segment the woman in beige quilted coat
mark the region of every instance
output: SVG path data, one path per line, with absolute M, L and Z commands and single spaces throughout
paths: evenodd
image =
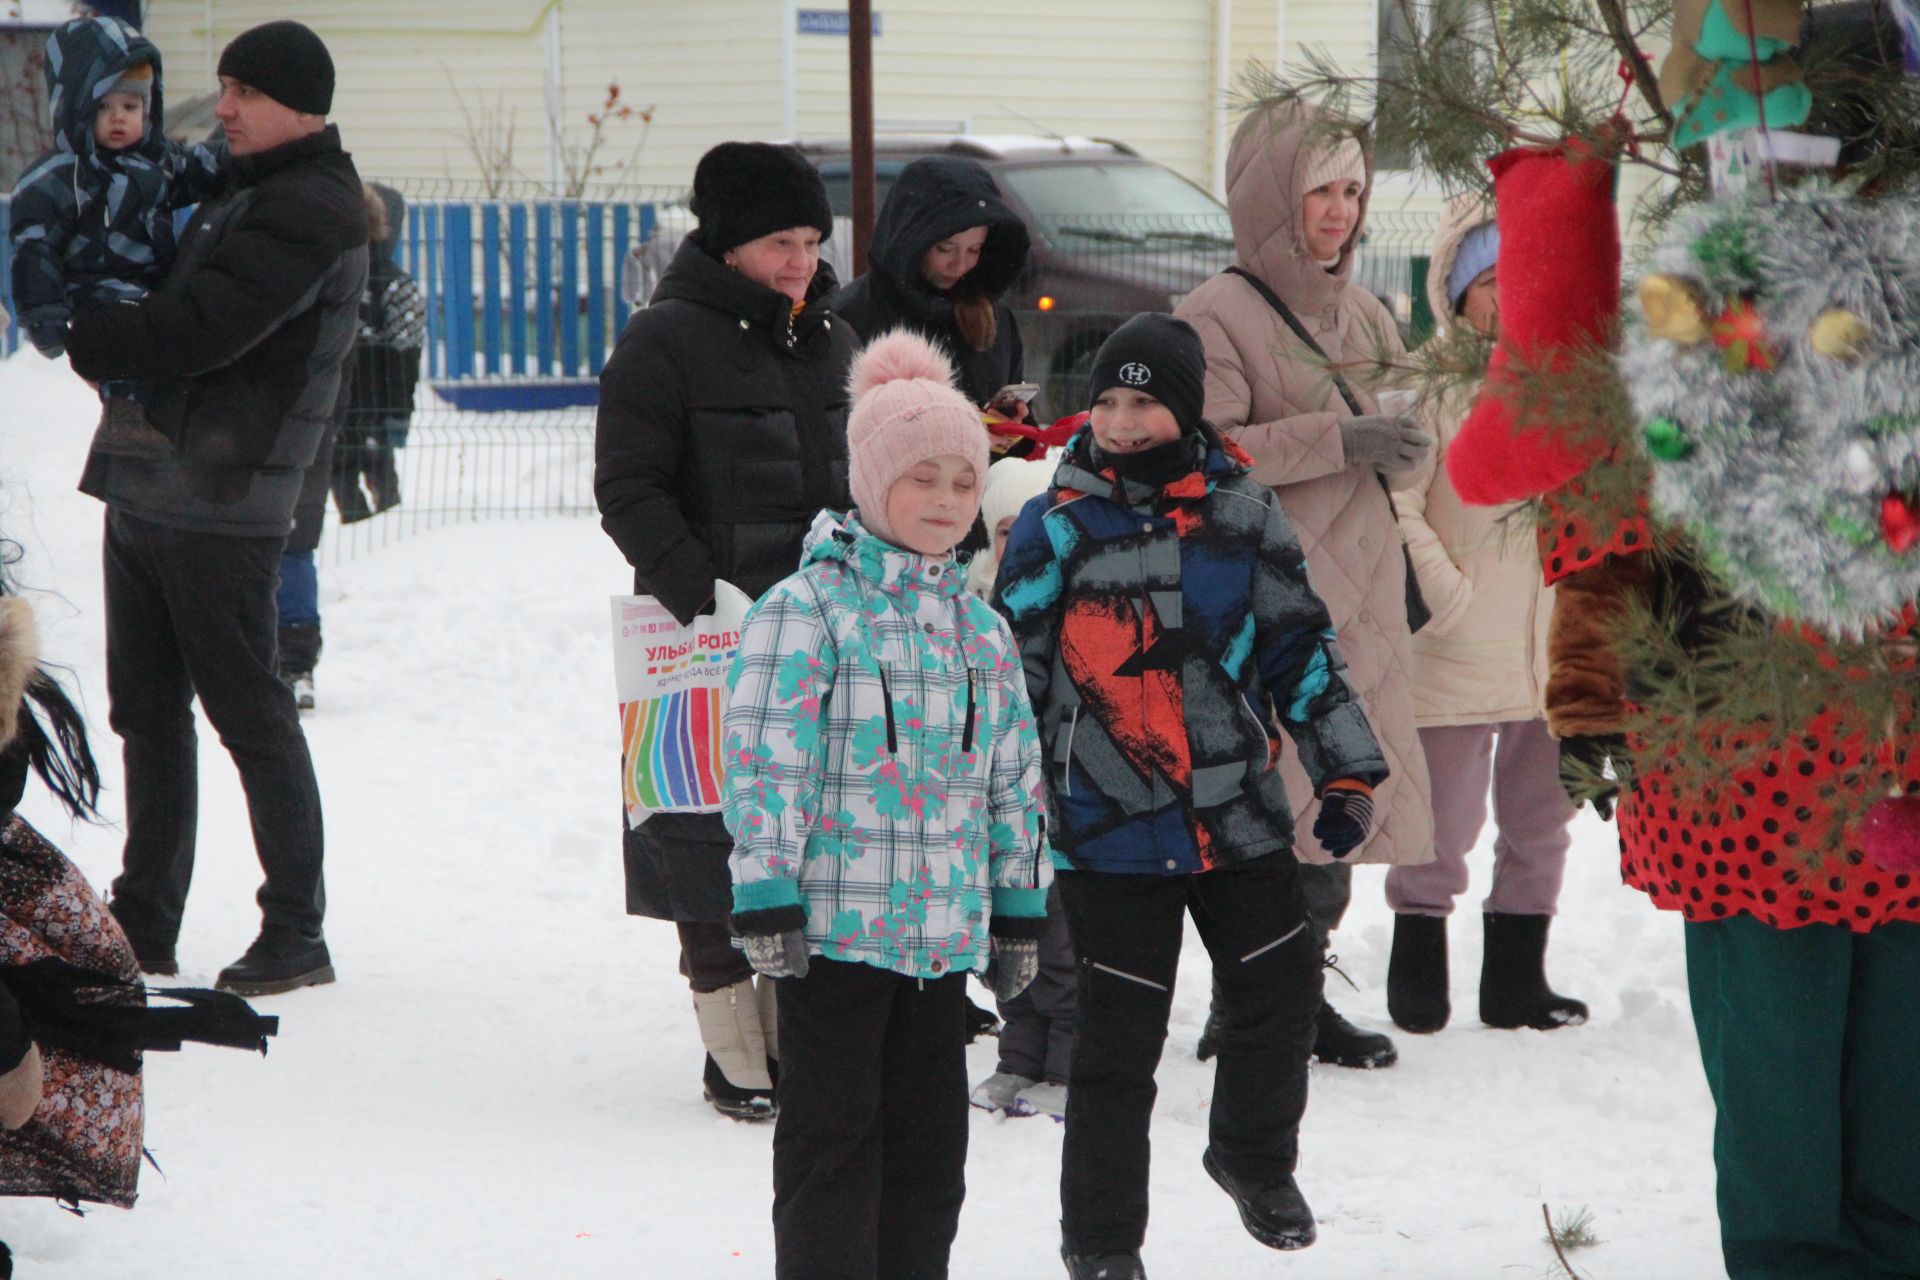
M 1301 538 L 1313 586 L 1327 603 L 1349 674 L 1393 773 L 1374 793 L 1377 828 L 1350 861 L 1408 864 L 1431 860 L 1433 830 L 1426 764 L 1415 728 L 1406 564 L 1400 530 L 1383 479 L 1403 475 L 1427 457 L 1433 439 L 1409 418 L 1381 413 L 1375 398 L 1381 365 L 1404 351 L 1387 308 L 1352 278 L 1373 175 L 1361 133 L 1303 103 L 1278 103 L 1253 111 L 1238 129 L 1227 158 L 1227 200 L 1236 242 L 1236 268 L 1196 287 L 1175 311 L 1201 334 L 1208 358 L 1205 416 L 1254 456 L 1253 476 L 1274 488 Z M 1310 906 L 1323 935 L 1337 925 L 1350 897 L 1350 871 L 1306 836 L 1296 844 Z M 1321 1011 L 1316 1056 L 1324 1062 L 1363 1067 L 1389 1066 L 1397 1055 L 1388 1037 L 1355 1028 L 1329 1006 Z M 1282 764 L 1301 830 L 1310 829 L 1318 808 L 1307 776 L 1289 751 Z M 1325 354 L 1323 360 L 1290 327 L 1255 282 L 1275 294 Z

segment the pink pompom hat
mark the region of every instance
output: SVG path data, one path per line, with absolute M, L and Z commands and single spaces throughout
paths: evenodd
M 862 525 L 889 543 L 896 541 L 885 521 L 887 496 L 895 481 L 920 462 L 949 453 L 972 463 L 978 483 L 984 485 L 989 461 L 988 437 L 979 411 L 952 384 L 952 364 L 936 345 L 921 335 L 903 327 L 878 336 L 853 360 L 848 387 L 854 401 L 847 426 L 852 494 Z

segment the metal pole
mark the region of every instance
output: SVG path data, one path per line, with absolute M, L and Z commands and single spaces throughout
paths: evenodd
M 548 167 L 549 195 L 558 198 L 564 189 L 563 153 L 565 146 L 565 128 L 562 117 L 563 107 L 563 48 L 560 7 L 557 2 L 550 7 L 545 20 L 546 66 L 544 87 L 548 120 Z
M 1216 0 L 1214 8 L 1215 32 L 1214 69 L 1213 135 L 1210 160 L 1210 186 L 1217 197 L 1224 199 L 1226 192 L 1226 156 L 1230 135 L 1231 52 L 1232 48 L 1233 0 Z
M 853 274 L 863 274 L 867 265 L 867 247 L 876 216 L 873 125 L 872 24 L 871 0 L 849 0 L 849 70 L 852 180 Z
M 782 0 L 781 9 L 782 34 L 783 136 L 791 142 L 799 139 L 798 111 L 798 41 L 797 34 L 798 12 L 797 0 Z

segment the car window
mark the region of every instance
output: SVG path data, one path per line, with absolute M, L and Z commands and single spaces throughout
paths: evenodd
M 1060 239 L 1075 252 L 1129 251 L 1148 245 L 1231 247 L 1233 234 L 1226 210 L 1212 197 L 1171 170 L 1152 163 L 1071 163 L 1010 166 L 999 170 L 996 178 L 1031 210 L 1041 232 L 1050 239 Z
M 844 161 L 836 161 L 819 166 L 831 210 L 837 216 L 852 217 L 851 163 Z M 907 163 L 903 161 L 875 161 L 875 213 L 883 207 L 894 182 Z

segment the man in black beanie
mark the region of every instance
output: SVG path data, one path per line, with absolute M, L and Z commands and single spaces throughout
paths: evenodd
M 263 928 L 242 958 L 221 972 L 216 985 L 247 995 L 267 994 L 334 980 L 323 932 L 322 817 L 318 787 L 292 692 L 275 674 L 277 570 L 303 477 L 323 435 L 355 332 L 368 266 L 368 225 L 358 173 L 325 117 L 333 102 L 334 66 L 320 37 L 296 22 L 272 22 L 237 36 L 220 58 L 218 106 L 232 158 L 230 194 L 201 206 L 181 237 L 181 251 L 163 287 L 138 302 L 100 308 L 74 317 L 65 343 L 73 368 L 88 380 L 145 383 L 140 408 L 110 413 L 97 431 L 79 487 L 107 504 L 104 550 L 110 719 L 124 743 L 127 840 L 111 903 L 144 971 L 171 975 L 194 856 L 197 793 L 194 695 L 240 771 L 265 882 L 258 895 Z

